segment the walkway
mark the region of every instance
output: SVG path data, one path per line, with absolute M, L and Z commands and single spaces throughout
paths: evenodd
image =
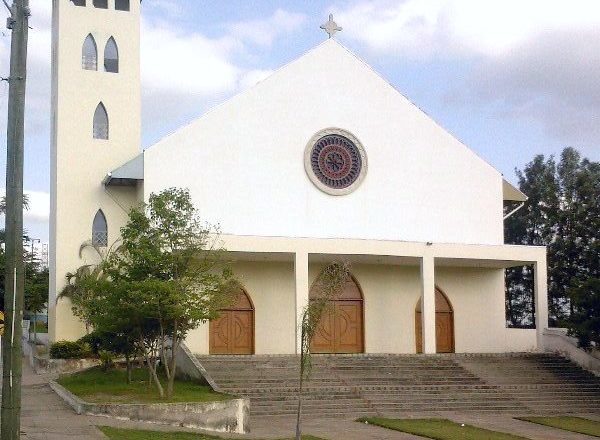
M 94 427 L 98 424 L 133 429 L 144 429 L 164 431 L 191 431 L 184 429 L 104 418 L 77 415 L 59 398 L 47 386 L 48 377 L 34 374 L 28 364 L 24 362 L 22 426 L 23 439 L 32 440 L 99 440 L 107 438 Z M 337 418 L 320 418 L 312 416 L 304 419 L 304 432 L 330 440 L 363 440 L 367 439 L 382 440 L 415 440 L 421 438 L 414 436 Z M 429 413 L 426 417 L 446 417 L 459 422 L 464 422 L 491 429 L 508 432 L 527 437 L 533 440 L 588 440 L 593 437 L 570 433 L 515 420 L 507 416 L 479 415 L 460 413 Z M 290 438 L 294 434 L 295 421 L 292 416 L 253 418 L 252 423 L 252 434 L 248 436 L 230 436 L 230 438 L 267 439 Z

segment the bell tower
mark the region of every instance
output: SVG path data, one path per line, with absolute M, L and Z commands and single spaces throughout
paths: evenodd
M 137 203 L 141 190 L 135 186 L 109 188 L 103 184 L 104 178 L 112 171 L 140 154 L 141 110 L 140 93 L 140 0 L 53 0 L 52 57 L 52 95 L 50 251 L 49 334 L 51 341 L 76 339 L 84 334 L 84 325 L 72 315 L 70 302 L 65 299 L 55 301 L 66 283 L 66 274 L 87 263 L 94 263 L 92 253 L 80 255 L 81 244 L 88 242 L 105 249 L 118 239 L 119 231 L 126 221 L 128 210 Z

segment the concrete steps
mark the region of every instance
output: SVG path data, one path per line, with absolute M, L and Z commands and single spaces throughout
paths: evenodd
M 548 354 L 466 355 L 313 355 L 313 372 L 310 380 L 304 383 L 303 413 L 335 417 L 354 417 L 377 414 L 420 413 L 452 411 L 498 412 L 519 414 L 600 412 L 600 380 L 562 357 Z M 199 360 L 222 389 L 229 393 L 250 398 L 252 415 L 294 415 L 297 408 L 298 378 L 298 356 L 198 356 Z

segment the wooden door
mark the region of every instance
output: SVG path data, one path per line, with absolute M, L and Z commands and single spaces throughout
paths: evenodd
M 335 340 L 336 344 L 333 353 L 361 353 L 363 349 L 363 305 L 362 301 L 336 301 L 335 308 L 335 328 L 336 336 Z
M 435 301 L 436 313 L 436 353 L 450 353 L 454 352 L 454 332 L 453 309 L 447 297 L 440 289 L 436 288 L 436 297 Z M 417 353 L 423 353 L 422 328 L 421 300 L 418 301 L 415 313 L 415 324 L 416 346 Z
M 253 354 L 254 350 L 254 310 L 251 302 L 246 292 L 241 290 L 235 303 L 231 308 L 221 310 L 220 317 L 210 322 L 209 335 L 210 345 L 209 349 L 211 354 Z
M 354 279 L 350 279 L 344 290 L 335 301 L 332 301 L 329 308 L 324 315 L 321 320 L 312 342 L 310 350 L 314 353 L 363 353 L 363 301 L 361 291 Z

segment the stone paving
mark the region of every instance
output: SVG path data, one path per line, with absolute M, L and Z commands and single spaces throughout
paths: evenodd
M 177 431 L 200 432 L 191 430 L 104 418 L 76 415 L 47 385 L 48 377 L 35 375 L 28 365 L 24 363 L 22 424 L 23 440 L 60 440 L 64 439 L 95 440 L 107 438 L 95 428 L 97 424 L 125 428 L 164 431 Z M 568 432 L 516 420 L 504 415 L 482 415 L 470 413 L 444 413 L 436 414 L 428 413 L 426 417 L 443 417 L 494 430 L 508 432 L 535 440 L 584 440 L 592 437 Z M 362 440 L 366 439 L 385 440 L 413 440 L 419 437 L 337 418 L 306 417 L 303 424 L 305 434 L 310 434 L 330 440 Z M 251 423 L 252 433 L 247 436 L 233 435 L 226 438 L 271 439 L 290 438 L 294 433 L 295 421 L 292 416 L 254 418 Z M 600 419 L 598 414 L 583 415 L 595 419 Z M 410 414 L 412 418 L 418 414 Z

